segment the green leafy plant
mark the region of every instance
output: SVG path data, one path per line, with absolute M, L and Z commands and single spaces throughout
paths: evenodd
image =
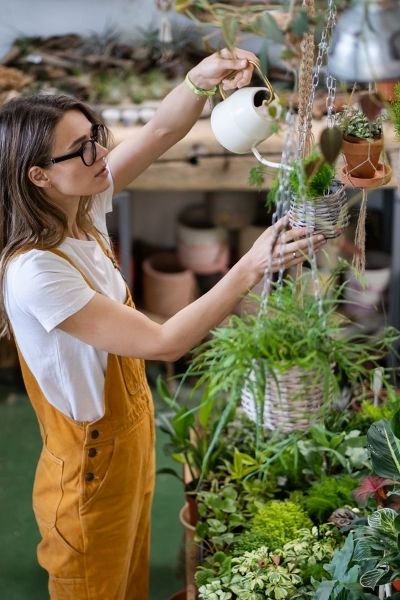
M 282 547 L 288 542 L 296 538 L 297 534 L 300 529 L 312 526 L 312 521 L 301 506 L 287 500 L 282 501 L 278 500 L 271 500 L 259 509 L 258 513 L 254 517 L 251 526 L 251 531 L 264 536 L 266 541 L 265 545 L 272 551 Z
M 326 162 L 319 152 L 315 151 L 305 158 L 291 162 L 291 171 L 289 177 L 289 183 L 292 196 L 302 201 L 306 198 L 312 200 L 321 197 L 330 190 L 335 174 L 335 170 L 333 166 Z M 277 196 L 279 185 L 278 175 L 273 181 L 272 185 L 267 197 L 267 202 L 268 206 L 274 206 L 277 202 Z
M 309 585 L 312 578 L 320 574 L 324 562 L 331 559 L 340 539 L 340 535 L 335 535 L 333 526 L 326 525 L 319 528 L 315 527 L 298 530 L 297 537 L 272 553 L 266 546 L 260 546 L 249 551 L 245 550 L 234 557 L 222 552 L 218 552 L 208 557 L 203 564 L 198 567 L 195 578 L 203 598 L 218 598 L 230 593 L 232 598 L 304 598 L 302 590 Z M 250 581 L 254 595 L 248 595 Z
M 247 600 L 255 600 L 265 598 L 280 600 L 290 597 L 301 583 L 298 567 L 293 563 L 282 566 L 273 554 L 265 547 L 261 547 L 253 552 L 247 552 L 239 557 L 233 557 L 231 561 L 231 572 L 227 575 L 200 586 L 199 591 L 199 597 L 204 600 L 213 600 L 221 598 Z
M 345 505 L 351 504 L 353 499 L 352 494 L 358 483 L 354 476 L 341 474 L 339 477 L 325 477 L 320 481 L 313 482 L 310 487 L 306 491 L 304 495 L 304 506 L 308 513 L 319 522 L 324 522 L 335 509 Z
M 391 120 L 393 123 L 397 137 L 400 141 L 400 82 L 395 85 L 394 92 L 394 98 L 390 105 L 389 112 Z

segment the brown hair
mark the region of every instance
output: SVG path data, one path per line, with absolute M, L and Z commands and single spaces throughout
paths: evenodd
M 11 259 L 20 253 L 35 248 L 43 250 L 58 246 L 65 238 L 67 229 L 67 220 L 65 214 L 51 202 L 43 190 L 30 181 L 28 173 L 31 166 L 47 166 L 54 140 L 54 131 L 56 126 L 67 111 L 76 110 L 84 114 L 91 123 L 102 122 L 93 110 L 83 102 L 65 95 L 40 94 L 30 97 L 13 99 L 0 108 L 0 250 L 1 254 L 0 269 L 0 337 L 11 333 L 4 305 L 4 278 L 6 269 Z M 94 228 L 89 213 L 92 203 L 92 197 L 81 197 L 77 215 L 77 224 L 85 232 L 93 232 Z M 107 146 L 109 135 L 105 128 L 105 139 L 100 142 Z

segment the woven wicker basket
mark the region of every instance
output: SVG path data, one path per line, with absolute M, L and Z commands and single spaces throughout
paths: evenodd
M 312 227 L 315 233 L 321 233 L 327 238 L 337 238 L 349 224 L 349 215 L 347 207 L 347 198 L 344 185 L 335 180 L 332 185 L 329 194 L 310 200 L 300 203 L 294 198 L 291 199 L 289 212 L 289 219 L 291 227 Z
M 267 429 L 288 432 L 298 430 L 304 430 L 310 427 L 311 423 L 318 420 L 324 400 L 324 383 L 323 379 L 316 369 L 305 369 L 295 366 L 284 372 L 275 374 L 275 377 L 266 377 L 263 411 L 263 426 Z M 255 422 L 257 418 L 256 404 L 254 400 L 254 371 L 250 375 L 250 385 L 242 390 L 241 404 L 248 417 Z

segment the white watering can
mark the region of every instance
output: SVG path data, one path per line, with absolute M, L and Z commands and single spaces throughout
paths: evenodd
M 218 142 L 226 149 L 237 154 L 253 153 L 259 161 L 268 166 L 275 168 L 279 168 L 281 164 L 269 161 L 262 157 L 257 148 L 259 144 L 272 135 L 276 130 L 276 123 L 282 113 L 282 107 L 269 81 L 263 74 L 258 64 L 253 61 L 248 61 L 256 67 L 266 87 L 245 87 L 237 90 L 227 98 L 221 84 L 219 88 L 223 101 L 216 105 L 211 114 L 211 128 Z

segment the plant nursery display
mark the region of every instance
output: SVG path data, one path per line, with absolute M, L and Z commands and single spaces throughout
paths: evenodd
M 173 399 L 165 386 L 162 392 L 171 413 L 162 426 L 171 438 L 165 450 L 183 469 L 183 482 L 196 506 L 193 522 L 199 558 L 194 576 L 199 600 L 315 599 L 320 600 L 371 600 L 375 598 L 399 598 L 400 565 L 398 543 L 400 454 L 397 377 L 396 369 L 389 368 L 388 355 L 395 356 L 400 332 L 388 326 L 370 335 L 344 314 L 346 274 L 344 263 L 322 280 L 318 271 L 316 258 L 311 252 L 308 272 L 280 273 L 275 279 L 266 271 L 261 295 L 252 295 L 252 311 L 235 314 L 196 349 Z M 269 189 L 265 203 L 273 221 L 286 213 L 291 227 L 306 226 L 328 238 L 339 238 L 349 224 L 347 185 L 363 190 L 353 246 L 353 271 L 361 281 L 365 265 L 365 230 L 368 190 L 390 181 L 391 170 L 385 154 L 382 122 L 388 120 L 398 126 L 397 95 L 385 105 L 370 83 L 368 90 L 357 88 L 340 112 L 336 112 L 336 80 L 325 72 L 327 124 L 316 144 L 312 134 L 312 110 L 336 21 L 336 7 L 331 0 L 322 4 L 311 0 L 288 8 L 286 24 L 260 3 L 176 2 L 177 9 L 218 28 L 229 48 L 245 31 L 259 34 L 261 25 L 283 49 L 285 65 L 291 65 L 297 99 L 278 119 L 283 142 L 280 164 L 267 163 L 254 149 L 254 136 L 246 150 L 253 152 L 259 164 L 251 170 L 249 181 L 261 190 Z M 194 394 L 185 404 L 178 400 L 189 381 Z M 347 151 L 364 145 L 367 153 L 352 160 Z M 267 170 L 275 166 L 275 177 Z M 234 139 L 231 148 L 238 152 Z

